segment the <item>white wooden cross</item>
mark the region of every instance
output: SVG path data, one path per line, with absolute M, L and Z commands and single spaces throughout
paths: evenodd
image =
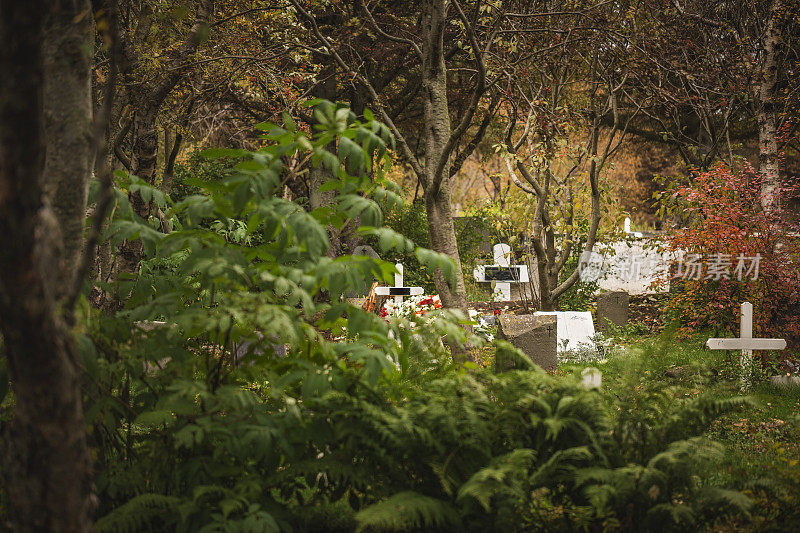
M 424 289 L 421 287 L 409 287 L 403 286 L 403 265 L 397 262 L 396 266 L 397 272 L 394 277 L 394 286 L 380 286 L 375 288 L 375 294 L 386 296 L 394 296 L 395 305 L 399 306 L 402 302 L 403 296 L 420 295 L 424 293 Z
M 710 338 L 705 345 L 711 350 L 741 350 L 741 357 L 740 362 L 742 369 L 742 377 L 743 385 L 747 387 L 752 369 L 752 350 L 782 350 L 786 348 L 786 339 L 774 338 L 753 338 L 753 305 L 749 302 L 742 302 L 741 307 L 740 332 L 739 338 Z
M 529 279 L 527 265 L 510 265 L 511 249 L 509 245 L 501 243 L 493 247 L 494 265 L 478 265 L 473 272 L 476 281 L 481 282 L 496 282 L 495 287 L 495 301 L 506 301 L 511 300 L 511 283 L 527 283 Z

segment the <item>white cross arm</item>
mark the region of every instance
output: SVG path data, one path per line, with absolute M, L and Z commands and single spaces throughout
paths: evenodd
M 421 287 L 409 287 L 395 286 L 391 287 L 383 286 L 375 287 L 375 294 L 383 296 L 401 296 L 422 295 L 425 290 Z
M 785 349 L 787 345 L 785 339 L 751 338 L 709 338 L 706 345 L 709 349 L 716 350 L 781 350 Z

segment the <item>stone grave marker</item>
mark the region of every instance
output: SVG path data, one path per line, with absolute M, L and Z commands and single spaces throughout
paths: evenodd
M 520 350 L 534 363 L 546 370 L 557 368 L 558 316 L 528 315 L 499 315 L 498 320 L 498 337 L 507 341 Z M 508 361 L 497 361 L 498 370 L 505 370 L 514 366 Z
M 551 312 L 535 312 L 533 316 L 553 316 L 557 317 L 557 350 L 560 354 L 567 351 L 575 351 L 583 349 L 597 350 L 593 339 L 595 332 L 594 324 L 590 312 L 566 311 Z
M 404 296 L 421 295 L 425 292 L 422 287 L 409 287 L 403 286 L 403 274 L 404 272 L 402 263 L 397 263 L 395 266 L 398 271 L 395 275 L 395 282 L 394 286 L 380 286 L 375 288 L 375 294 L 385 296 L 393 296 L 394 298 L 395 305 L 400 305 Z
M 635 232 L 631 231 L 631 219 L 627 216 L 624 221 L 624 224 L 623 229 L 625 234 L 631 235 L 636 238 L 642 238 L 644 235 L 640 232 Z
M 772 385 L 778 387 L 783 387 L 787 388 L 800 387 L 800 376 L 784 375 L 773 375 L 775 376 L 770 376 L 769 380 Z
M 347 302 L 354 306 L 361 307 L 365 304 L 369 295 L 361 293 L 352 289 L 349 289 L 346 298 Z M 359 245 L 354 248 L 351 255 L 356 256 L 366 256 L 372 259 L 380 260 L 380 257 L 372 247 L 368 245 Z
M 709 338 L 706 344 L 707 348 L 714 350 L 741 350 L 740 364 L 742 368 L 742 389 L 748 388 L 751 380 L 753 362 L 752 357 L 753 350 L 782 350 L 786 348 L 786 339 L 772 338 L 753 338 L 753 305 L 749 302 L 743 302 L 741 306 L 740 327 L 740 338 Z
M 602 384 L 602 372 L 595 367 L 589 367 L 584 369 L 581 373 L 581 384 L 584 388 L 591 389 L 599 389 Z
M 597 307 L 597 329 L 600 331 L 606 331 L 608 327 L 608 323 L 618 326 L 623 326 L 627 323 L 630 298 L 629 294 L 624 291 L 612 291 L 614 292 L 602 293 L 598 296 Z
M 271 342 L 261 343 L 251 340 L 246 340 L 239 343 L 234 343 L 232 347 L 233 351 L 233 359 L 237 364 L 246 357 L 252 345 L 253 355 L 260 356 L 270 352 L 277 357 L 282 358 L 287 357 L 289 346 L 285 344 L 276 344 Z M 256 335 L 260 340 L 264 337 L 256 331 Z
M 380 259 L 379 255 L 371 246 L 367 245 L 358 245 L 353 250 L 352 255 L 358 255 L 367 256 L 373 259 Z
M 500 243 L 493 247 L 494 265 L 477 265 L 473 272 L 476 281 L 481 282 L 495 282 L 494 301 L 507 301 L 511 300 L 511 283 L 527 283 L 529 279 L 527 265 L 510 265 L 511 250 L 510 246 L 506 244 Z

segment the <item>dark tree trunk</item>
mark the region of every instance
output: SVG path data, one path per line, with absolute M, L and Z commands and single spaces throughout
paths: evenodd
M 310 169 L 308 181 L 309 185 L 309 207 L 312 211 L 321 208 L 329 207 L 333 204 L 337 191 L 319 191 L 325 183 L 334 179 L 333 173 L 320 162 L 319 165 Z M 315 98 L 331 101 L 335 101 L 337 94 L 336 90 L 337 82 L 335 75 L 336 69 L 334 64 L 328 64 L 323 69 L 320 75 L 323 79 L 327 78 L 325 82 L 319 84 L 312 93 Z M 330 244 L 327 255 L 334 258 L 341 254 L 341 246 L 340 231 L 332 225 L 326 227 Z M 335 153 L 336 145 L 335 141 L 327 145 L 327 150 Z M 309 125 L 313 128 L 313 124 Z
M 137 112 L 133 119 L 133 145 L 131 161 L 131 174 L 151 184 L 154 184 L 158 145 L 156 123 L 157 111 L 161 104 L 154 109 L 145 106 L 142 112 Z M 117 264 L 118 272 L 137 273 L 143 254 L 143 246 L 139 239 L 123 242 L 118 254 Z M 144 201 L 138 193 L 131 193 L 129 199 L 132 210 L 145 221 L 149 219 L 151 212 L 151 204 Z
M 68 33 L 86 24 L 79 19 L 83 4 L 30 0 L 0 2 L 0 131 L 0 327 L 15 400 L 14 417 L 3 429 L 0 443 L 3 483 L 8 499 L 9 525 L 13 531 L 29 532 L 52 531 L 90 531 L 92 504 L 90 467 L 80 395 L 78 363 L 73 334 L 60 314 L 57 285 L 62 277 L 55 266 L 61 264 L 58 227 L 60 222 L 45 196 L 46 112 L 58 112 L 59 108 L 44 104 L 42 96 L 47 94 L 44 77 L 64 69 L 88 68 L 84 62 L 55 61 L 48 39 L 66 38 L 45 29 L 49 15 L 65 23 L 61 27 Z M 81 116 L 76 124 L 63 131 L 65 145 L 74 142 L 80 147 L 86 134 L 85 124 L 89 117 Z M 82 79 L 81 75 L 61 71 L 62 79 Z M 76 50 L 64 50 L 64 57 L 78 58 Z M 86 180 L 86 175 L 73 176 L 77 187 Z M 80 39 L 64 40 L 64 46 L 74 46 Z M 81 100 L 80 95 L 70 95 L 65 101 Z M 47 164 L 57 165 L 53 151 Z M 89 160 L 84 162 L 78 168 L 90 168 Z M 75 83 L 70 90 L 82 87 L 82 83 Z M 80 239 L 71 234 L 64 239 Z M 65 124 L 62 116 L 56 122 Z
M 448 308 L 466 310 L 466 294 L 451 208 L 449 180 L 445 180 L 436 195 L 425 194 L 426 210 L 431 249 L 450 256 L 456 264 L 457 275 L 455 283 L 451 284 L 439 269 L 435 270 L 434 279 L 437 290 L 443 305 Z
M 442 169 L 439 163 L 443 157 L 447 157 L 446 148 L 451 136 L 451 127 L 447 95 L 447 72 L 444 55 L 444 33 L 447 20 L 447 8 L 445 0 L 427 0 L 423 6 L 422 24 L 423 28 L 423 55 L 422 78 L 424 109 L 424 128 L 425 158 L 423 183 L 431 248 L 435 251 L 449 255 L 457 265 L 455 283 L 450 283 L 438 268 L 433 279 L 444 307 L 466 311 L 466 292 L 462 273 L 450 203 L 450 181 L 448 175 L 449 163 Z
M 60 0 L 52 2 L 53 12 L 47 23 L 46 38 L 44 42 L 44 113 L 46 150 L 44 176 L 47 196 L 58 220 L 63 244 L 63 271 L 67 276 L 57 288 L 70 287 L 70 275 L 81 252 L 82 236 L 85 216 L 88 179 L 91 174 L 94 159 L 91 80 L 89 58 L 93 37 L 91 6 L 88 0 Z

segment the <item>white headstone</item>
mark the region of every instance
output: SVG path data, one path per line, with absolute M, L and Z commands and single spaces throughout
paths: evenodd
M 596 349 L 593 339 L 595 332 L 594 324 L 590 312 L 566 311 L 551 312 L 537 312 L 533 315 L 558 316 L 557 327 L 557 333 L 558 351 L 561 352 L 584 349 Z
M 510 264 L 511 249 L 509 245 L 502 243 L 496 244 L 493 248 L 493 254 L 494 264 L 498 266 L 509 266 Z
M 624 221 L 624 231 L 626 234 L 631 233 L 631 221 L 629 217 L 626 217 Z
M 394 283 L 396 287 L 402 287 L 404 282 L 404 268 L 401 263 L 397 263 L 396 266 L 397 272 L 394 276 Z M 402 296 L 395 296 L 394 299 L 396 305 L 400 305 L 402 302 Z
M 493 249 L 494 263 L 499 266 L 506 267 L 510 266 L 510 259 L 511 249 L 509 245 L 501 243 L 494 246 Z M 503 301 L 507 301 L 511 300 L 511 286 L 509 282 L 496 282 L 495 289 L 496 299 Z

